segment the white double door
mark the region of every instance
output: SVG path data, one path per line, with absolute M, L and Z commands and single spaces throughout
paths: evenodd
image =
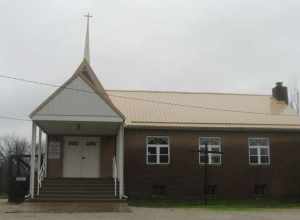
M 100 137 L 66 137 L 65 140 L 64 152 L 63 163 L 63 177 L 68 177 L 89 178 L 95 178 L 100 177 Z

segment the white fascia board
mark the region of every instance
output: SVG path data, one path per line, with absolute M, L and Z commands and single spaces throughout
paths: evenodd
M 108 116 L 102 117 L 104 116 L 76 116 L 58 115 L 53 116 L 45 115 L 34 115 L 32 119 L 34 121 L 71 121 L 94 122 L 117 122 L 119 123 L 123 121 L 120 117 Z

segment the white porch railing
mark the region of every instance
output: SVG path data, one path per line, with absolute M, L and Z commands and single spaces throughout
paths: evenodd
M 117 196 L 117 183 L 118 173 L 117 168 L 116 157 L 114 156 L 112 160 L 112 174 L 114 182 L 114 194 L 116 198 Z
M 44 156 L 43 161 L 38 174 L 38 180 L 37 191 L 37 195 L 39 195 L 39 192 L 42 186 L 42 183 L 45 177 L 46 177 L 46 172 L 47 160 Z M 39 163 L 38 166 L 40 165 Z

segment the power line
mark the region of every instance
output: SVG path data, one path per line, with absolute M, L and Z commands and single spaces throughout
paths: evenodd
M 1 75 L 0 73 L 0 78 L 4 78 L 13 80 L 20 81 L 28 83 L 41 85 L 51 87 L 59 88 L 61 86 L 57 85 L 48 83 L 37 81 L 29 80 L 21 78 L 14 77 L 6 75 Z M 72 88 L 68 88 L 66 89 L 71 89 L 73 90 Z M 90 93 L 92 92 L 86 91 L 84 92 L 88 92 Z M 77 90 L 77 89 L 73 89 L 75 90 Z
M 22 121 L 31 122 L 31 120 L 23 118 L 19 118 L 15 117 L 7 116 L 0 115 L 0 119 L 14 120 L 18 121 Z
M 285 114 L 283 115 L 266 113 L 262 112 L 244 111 L 239 110 L 227 109 L 220 108 L 210 107 L 199 105 L 190 105 L 171 102 L 148 99 L 146 99 L 137 97 L 133 97 L 118 95 L 111 94 L 107 96 L 125 99 L 152 103 L 159 104 L 169 105 L 187 108 L 201 109 L 208 110 L 227 112 L 239 113 L 250 114 L 260 115 L 275 116 L 284 116 L 297 117 L 297 115 L 293 114 Z M 39 81 L 28 80 L 26 79 L 14 77 L 6 75 L 0 74 L 0 78 L 4 78 L 23 82 L 33 84 L 41 85 L 56 88 L 62 88 L 75 91 L 93 94 L 97 94 L 95 92 L 79 89 L 67 87 Z M 103 95 L 107 95 L 106 93 L 102 93 Z
M 296 115 L 292 114 L 286 114 L 282 115 L 265 113 L 261 112 L 244 111 L 238 110 L 226 109 L 210 107 L 197 105 L 191 105 L 181 104 L 170 102 L 162 101 L 158 101 L 147 99 L 140 98 L 136 97 L 132 97 L 116 95 L 109 95 L 109 96 L 127 99 L 135 100 L 139 101 L 148 102 L 159 104 L 171 105 L 181 107 L 198 109 L 211 110 L 215 111 L 228 112 L 238 113 L 251 114 L 261 115 L 274 116 L 284 116 L 297 117 Z

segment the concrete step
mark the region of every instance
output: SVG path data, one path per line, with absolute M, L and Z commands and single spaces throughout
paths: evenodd
M 44 182 L 43 181 L 42 186 L 48 187 L 46 186 L 53 187 L 61 187 L 59 186 L 66 187 L 103 187 L 114 186 L 114 183 L 110 183 L 102 184 L 104 183 L 94 184 L 86 184 L 82 183 L 80 184 L 71 184 L 73 183 L 68 184 L 60 183 L 46 183 Z
M 78 190 L 76 191 L 41 191 L 40 194 L 43 195 L 59 195 L 57 194 L 62 195 L 114 195 L 114 191 L 85 191 L 87 190 L 83 191 L 78 191 Z
M 84 185 L 94 186 L 101 185 L 109 185 L 114 184 L 114 181 L 91 181 L 93 182 L 89 181 L 49 181 L 45 180 L 44 182 L 43 180 L 43 185 L 62 185 L 66 186 L 73 185 L 79 185 L 77 186 Z
M 85 202 L 98 202 L 102 203 L 104 202 L 121 203 L 126 203 L 127 201 L 123 199 L 115 198 L 49 198 L 45 197 L 39 198 L 41 197 L 37 197 L 34 199 L 30 200 L 30 202 L 74 202 L 78 203 Z
M 114 188 L 115 185 L 113 184 L 99 184 L 95 185 L 83 184 L 72 184 L 68 185 L 62 184 L 42 184 L 43 189 L 44 188 L 51 189 L 65 188 L 80 189 L 97 189 L 101 188 L 105 189 Z
M 74 178 L 47 178 L 43 181 L 50 182 L 54 182 L 58 183 L 57 182 L 63 183 L 76 182 L 74 183 L 79 182 L 91 183 L 108 182 L 113 182 L 113 178 L 95 178 L 91 179 L 87 178 L 76 178 L 78 179 Z
M 114 196 L 114 182 L 112 178 L 97 178 L 99 179 L 91 178 L 85 178 L 87 179 L 79 178 L 46 178 L 43 182 L 40 192 L 39 196 L 37 196 L 37 200 L 42 201 L 94 201 L 111 200 L 115 200 L 119 201 L 119 199 Z
M 80 200 L 85 199 L 83 200 L 92 199 L 100 199 L 98 200 L 105 199 L 119 199 L 113 196 L 115 195 L 94 195 L 96 194 L 90 195 L 72 194 L 68 195 L 62 194 L 55 194 L 47 195 L 41 194 L 37 197 L 40 199 L 67 199 Z
M 114 191 L 114 187 L 99 187 L 95 188 L 81 187 L 71 187 L 67 188 L 61 187 L 41 187 L 43 188 L 39 191 L 42 192 L 46 192 L 44 191 L 51 192 L 55 191 L 62 192 L 78 191 L 95 192 L 112 191 Z
M 98 181 L 100 182 L 86 182 L 82 181 L 74 182 L 76 181 L 72 182 L 63 182 L 55 181 L 57 182 L 51 181 L 43 181 L 43 184 L 50 185 L 59 185 L 57 184 L 62 185 L 104 185 L 111 184 L 115 183 L 113 181 L 107 182 L 109 181 L 104 182 Z
M 79 180 L 77 181 L 86 180 L 111 180 L 114 178 L 110 177 L 106 177 L 92 178 L 87 178 L 71 177 L 60 177 L 54 178 L 56 177 L 49 178 L 51 177 L 46 177 L 45 180 L 63 180 L 61 181 L 68 180 Z
M 90 190 L 97 189 L 101 189 L 99 188 L 107 189 L 114 188 L 114 184 L 98 184 L 94 185 L 86 184 L 71 184 L 67 185 L 63 184 L 42 184 L 43 189 L 44 188 L 51 189 L 57 189 L 62 188 L 69 189 L 67 188 L 74 189 L 92 189 Z

